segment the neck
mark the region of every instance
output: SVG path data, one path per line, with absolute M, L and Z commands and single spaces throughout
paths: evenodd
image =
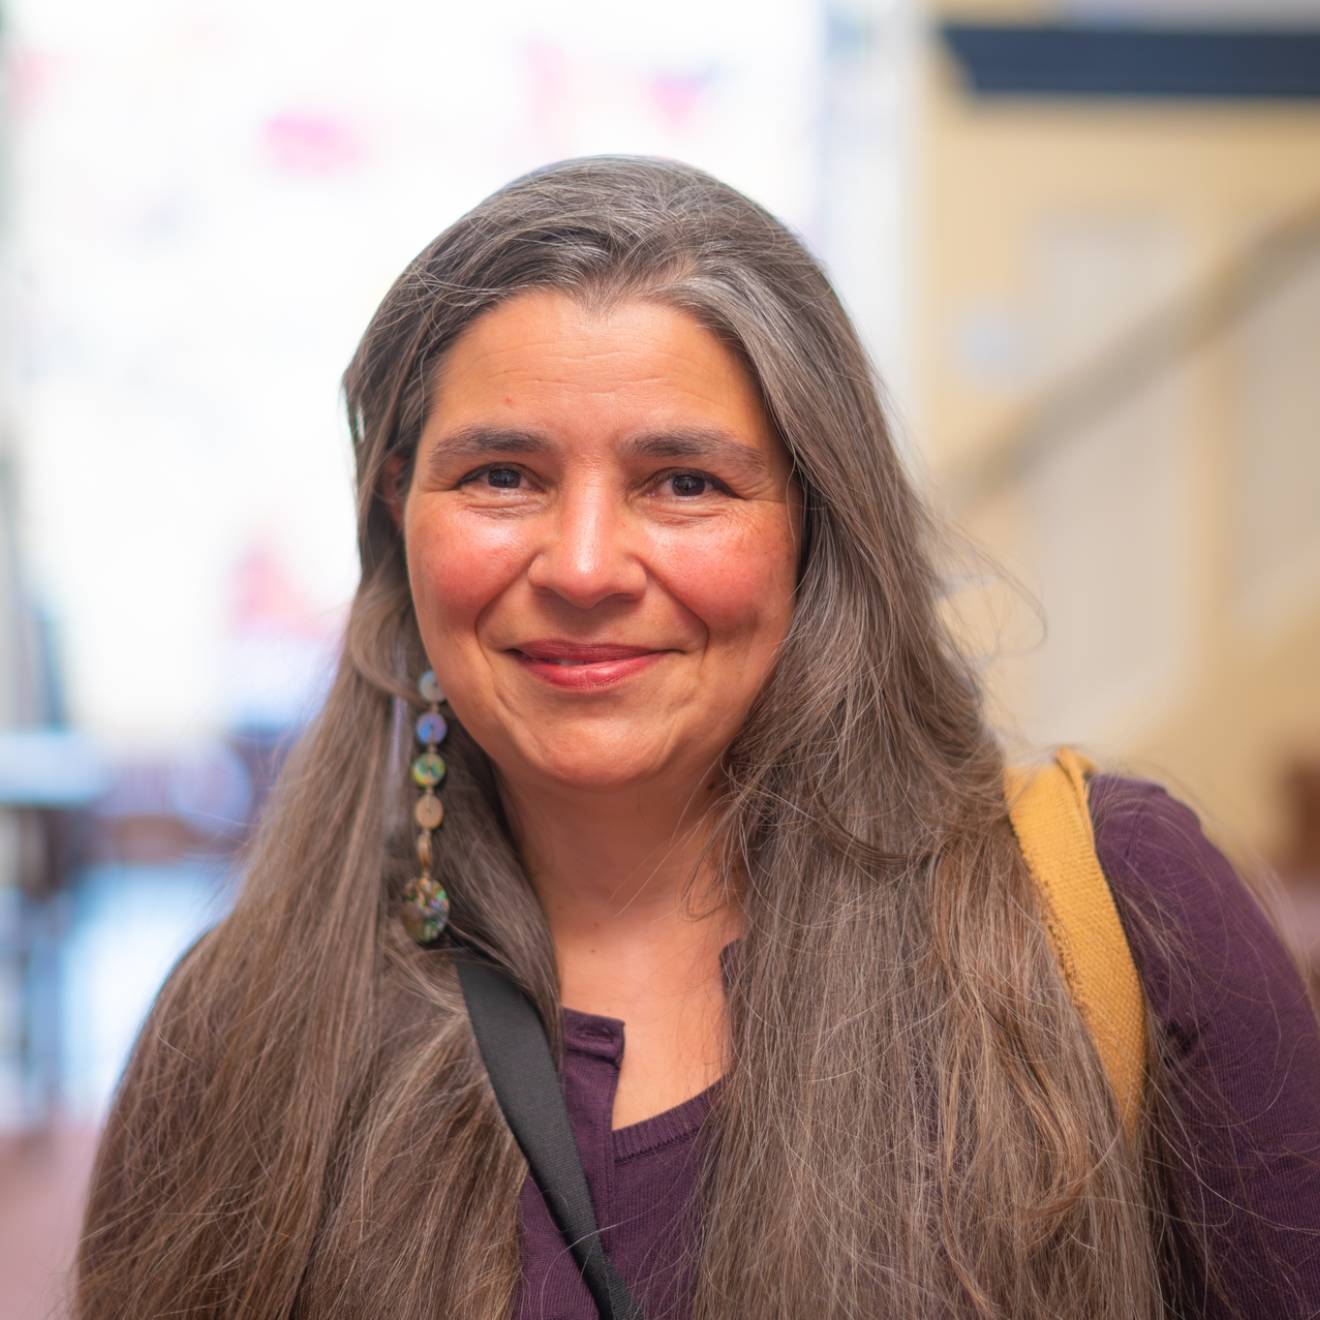
M 667 790 L 654 784 L 601 792 L 500 781 L 501 794 L 527 873 L 542 905 L 555 946 L 564 1002 L 571 1006 L 619 1015 L 634 995 L 657 989 L 657 979 L 704 982 L 718 975 L 719 949 L 741 932 L 738 902 L 703 852 L 710 839 L 711 807 L 718 783 L 689 785 Z

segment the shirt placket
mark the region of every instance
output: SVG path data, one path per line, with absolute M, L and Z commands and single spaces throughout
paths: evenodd
M 611 1249 L 615 1174 L 612 1133 L 614 1104 L 623 1050 L 623 1023 L 615 1019 L 575 1013 L 565 1025 L 565 1048 L 569 1058 L 564 1077 L 565 1098 L 606 1253 Z

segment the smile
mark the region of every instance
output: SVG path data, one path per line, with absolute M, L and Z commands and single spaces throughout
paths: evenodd
M 525 672 L 557 688 L 581 691 L 611 687 L 647 669 L 668 652 L 636 646 L 576 643 L 563 641 L 536 641 L 508 651 Z

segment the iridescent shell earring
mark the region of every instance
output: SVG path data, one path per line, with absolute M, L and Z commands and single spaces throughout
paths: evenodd
M 430 945 L 439 938 L 446 926 L 450 905 L 445 890 L 433 876 L 433 833 L 443 822 L 445 807 L 435 791 L 446 776 L 447 768 L 437 749 L 447 735 L 448 726 L 438 707 L 446 699 L 433 671 L 427 670 L 418 681 L 418 691 L 429 708 L 417 718 L 414 728 L 416 739 L 423 749 L 412 762 L 410 770 L 412 781 L 421 790 L 413 815 L 418 831 L 415 841 L 420 874 L 405 888 L 402 918 L 409 935 L 421 945 Z

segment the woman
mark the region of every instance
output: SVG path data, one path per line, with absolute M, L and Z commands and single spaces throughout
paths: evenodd
M 939 620 L 933 527 L 894 454 L 866 356 L 820 269 L 777 220 L 704 173 L 669 161 L 599 158 L 559 163 L 514 182 L 458 221 L 415 259 L 383 300 L 344 378 L 356 458 L 362 574 L 331 696 L 284 769 L 233 913 L 186 955 L 161 994 L 123 1080 L 99 1156 L 80 1259 L 77 1308 L 83 1316 L 590 1317 L 597 1312 L 495 1101 L 454 971 L 454 949 L 480 949 L 524 986 L 563 1054 L 564 1088 L 607 1252 L 649 1317 L 1086 1316 L 1302 1314 L 1318 1304 L 1320 1046 L 1308 1001 L 1281 945 L 1187 809 L 1154 785 L 1099 775 L 1089 789 L 1098 850 L 1120 905 L 1153 1019 L 1146 1105 L 1129 1135 L 1058 967 L 1004 805 L 1002 750 L 987 722 L 976 677 Z

